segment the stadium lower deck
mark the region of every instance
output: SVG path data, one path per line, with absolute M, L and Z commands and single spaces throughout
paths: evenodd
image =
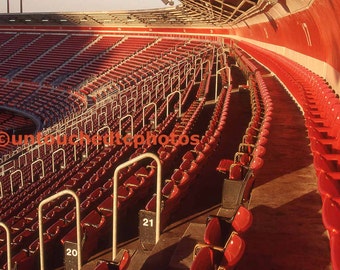
M 125 254 L 116 269 L 212 269 L 216 266 L 241 269 L 330 269 L 330 241 L 327 234 L 327 211 L 321 215 L 321 208 L 329 204 L 330 190 L 320 188 L 320 165 L 315 166 L 309 138 L 310 125 L 307 107 L 319 108 L 316 103 L 305 105 L 307 99 L 293 83 L 312 91 L 309 84 L 328 85 L 316 75 L 291 61 L 244 42 L 236 42 L 231 46 L 203 40 L 146 36 L 125 36 L 28 32 L 16 33 L 9 32 L 0 34 L 2 57 L 0 66 L 1 104 L 2 112 L 9 114 L 8 108 L 31 115 L 31 127 L 42 128 L 45 134 L 73 134 L 80 131 L 93 135 L 104 135 L 109 129 L 122 135 L 147 136 L 147 132 L 157 135 L 200 135 L 197 145 L 140 145 L 136 148 L 128 145 L 66 145 L 57 147 L 46 144 L 12 149 L 7 147 L 2 151 L 1 180 L 1 221 L 10 228 L 11 262 L 18 269 L 40 269 L 40 258 L 38 207 L 41 201 L 63 190 L 72 190 L 79 197 L 80 203 L 83 269 L 108 269 L 108 263 L 111 259 L 113 205 L 116 198 L 118 214 L 118 250 Z M 60 269 L 64 263 L 64 249 L 67 242 L 76 243 L 75 211 L 72 197 L 64 196 L 45 204 L 43 208 L 44 269 Z M 141 209 L 148 213 L 156 212 L 155 181 L 157 163 L 149 159 L 133 163 L 118 174 L 118 196 L 112 198 L 113 176 L 116 168 L 125 161 L 150 152 L 158 156 L 162 165 L 161 230 L 160 240 L 154 245 L 140 245 L 138 216 Z M 2 230 L 0 256 L 2 268 L 7 269 L 6 235 Z M 300 81 L 298 75 L 306 71 L 312 80 Z M 3 125 L 11 122 L 5 119 L 1 124 L 1 129 L 11 134 L 11 129 Z M 29 51 L 31 56 L 21 60 L 21 54 Z M 209 215 L 216 215 L 206 224 Z M 335 186 L 334 180 L 326 179 Z M 227 235 L 224 226 L 229 226 Z M 25 128 L 28 120 L 22 122 Z M 238 214 L 242 219 L 237 223 Z

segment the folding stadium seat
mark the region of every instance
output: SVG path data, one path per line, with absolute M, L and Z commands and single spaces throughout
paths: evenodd
M 316 151 L 312 154 L 314 154 L 314 165 L 317 175 L 319 175 L 321 171 L 327 173 L 328 176 L 335 180 L 340 180 L 340 172 L 337 168 L 338 164 L 336 162 L 327 160 L 323 155 Z
M 205 244 L 219 247 L 223 247 L 226 243 L 230 236 L 233 231 L 236 231 L 239 235 L 245 232 L 251 227 L 253 220 L 253 216 L 251 212 L 243 206 L 240 206 L 235 215 L 231 218 L 226 218 L 219 216 L 209 216 L 207 220 L 208 222 L 204 234 L 204 240 Z
M 38 257 L 30 254 L 28 250 L 26 249 L 21 249 L 19 252 L 13 255 L 12 256 L 12 269 L 20 270 L 35 269 L 38 267 Z M 7 264 L 7 262 L 3 267 L 2 269 L 8 269 Z
M 149 181 L 150 182 L 152 177 L 155 176 L 155 172 L 156 173 L 154 168 L 150 167 L 146 168 L 145 167 L 141 167 L 135 172 L 135 176 L 140 177 L 145 177 L 147 181 Z
M 179 170 L 186 172 L 189 176 L 192 181 L 197 175 L 199 171 L 199 165 L 193 160 L 186 159 L 180 164 L 179 169 Z
M 82 234 L 82 259 L 85 261 L 91 256 L 98 247 L 99 241 L 99 237 L 101 236 L 107 221 L 106 220 L 105 216 L 102 215 L 95 210 L 93 210 L 85 217 L 81 220 Z M 76 242 L 76 229 L 75 226 L 72 230 L 61 239 L 61 244 L 65 244 L 66 241 L 71 242 Z
M 208 247 L 202 247 L 194 258 L 192 265 L 191 264 L 190 270 L 215 270 L 215 259 L 214 250 Z
M 254 157 L 258 157 L 262 158 L 265 154 L 266 153 L 266 149 L 265 147 L 261 145 L 257 145 L 253 150 L 252 155 Z
M 188 173 L 184 171 L 177 169 L 179 170 L 175 170 L 173 174 L 171 176 L 171 180 L 174 181 L 174 182 L 183 193 L 186 192 L 191 182 L 191 179 Z
M 337 202 L 331 199 L 326 197 L 323 202 L 322 209 L 322 219 L 323 223 L 329 234 L 330 238 L 330 239 L 335 235 L 340 235 L 340 204 Z
M 131 259 L 128 251 L 126 250 L 121 250 L 118 254 L 114 261 L 107 261 L 103 260 L 99 261 L 94 269 L 95 270 L 126 270 L 128 267 Z
M 336 234 L 338 235 L 332 235 L 334 236 L 330 239 L 330 243 L 331 261 L 333 270 L 340 270 L 340 234 Z
M 327 197 L 340 202 L 340 182 L 339 180 L 335 180 L 328 176 L 326 172 L 322 171 L 319 172 L 317 184 L 318 186 L 318 190 L 323 201 L 324 201 L 326 197 Z
M 123 184 L 124 186 L 135 190 L 136 189 L 143 187 L 145 184 L 145 177 L 142 176 L 138 177 L 135 175 L 131 175 Z
M 239 163 L 234 163 L 230 165 L 229 170 L 229 175 L 228 179 L 237 180 L 242 180 L 244 176 L 245 173 L 244 170 L 245 169 L 244 166 Z
M 173 181 L 169 181 L 162 189 L 162 199 L 161 220 L 161 227 L 164 228 L 164 226 L 168 223 L 171 214 L 179 205 L 182 194 L 182 192 Z M 156 212 L 156 195 L 154 195 L 149 201 L 146 206 L 145 209 L 148 211 Z
M 216 166 L 216 170 L 222 173 L 228 173 L 230 170 L 231 165 L 234 164 L 234 160 L 230 159 L 221 159 L 217 167 Z
M 244 152 L 250 154 L 252 154 L 253 150 L 257 147 L 259 146 L 263 146 L 263 147 L 267 144 L 268 140 L 265 136 L 259 136 L 256 142 L 255 143 L 243 142 L 239 144 L 239 147 L 238 152 Z
M 209 221 L 204 232 L 204 240 L 205 244 L 213 246 L 222 247 L 224 246 L 232 231 L 232 227 L 231 229 L 230 223 L 228 223 L 218 217 L 214 217 L 209 220 Z
M 206 156 L 201 152 L 200 151 L 188 150 L 182 157 L 182 161 L 187 160 L 193 161 L 194 160 L 197 164 L 201 164 L 206 160 Z
M 138 171 L 133 175 L 128 178 L 123 184 L 125 186 L 133 190 L 137 200 L 145 198 L 149 194 L 151 189 L 154 187 L 155 181 L 153 181 L 152 176 L 150 177 L 149 178 L 147 174 L 143 173 L 141 173 L 140 169 L 138 173 Z M 142 168 L 146 169 L 143 167 L 142 167 Z M 147 170 L 146 173 L 148 173 Z
M 108 196 L 104 201 L 100 203 L 97 207 L 98 212 L 105 216 L 107 220 L 108 219 L 111 217 L 112 217 L 113 211 L 113 198 L 112 196 Z M 120 209 L 120 203 L 118 200 L 117 204 L 117 208 Z
M 233 232 L 230 236 L 226 244 L 223 248 L 211 246 L 204 246 L 200 247 L 196 246 L 194 252 L 195 256 L 190 270 L 216 269 L 224 270 L 229 269 L 229 270 L 234 269 L 237 264 L 241 259 L 245 251 L 245 242 L 237 233 Z
M 237 264 L 241 259 L 242 258 L 245 251 L 245 246 L 246 246 L 245 242 L 238 234 L 234 233 L 233 233 L 228 241 L 225 248 L 221 262 L 219 264 L 218 269 L 223 269 L 227 270 L 230 269 L 234 269 Z
M 98 202 L 102 200 L 105 195 L 104 196 L 104 191 L 102 187 L 98 187 L 89 194 L 85 200 L 83 200 L 80 206 L 80 207 L 83 212 L 88 212 L 94 209 Z
M 249 166 L 249 170 L 250 168 L 255 176 L 256 175 L 258 171 L 258 170 L 262 168 L 264 164 L 264 162 L 262 158 L 258 156 L 254 156 L 251 161 Z

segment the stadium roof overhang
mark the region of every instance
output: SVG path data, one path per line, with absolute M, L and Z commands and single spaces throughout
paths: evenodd
M 281 0 L 181 0 L 181 4 L 179 5 L 162 9 L 102 12 L 62 13 L 12 13 L 0 14 L 0 25 L 25 25 L 29 26 L 38 25 L 65 25 L 91 26 L 146 27 L 157 27 L 161 26 L 174 27 L 230 27 L 268 9 L 279 2 Z

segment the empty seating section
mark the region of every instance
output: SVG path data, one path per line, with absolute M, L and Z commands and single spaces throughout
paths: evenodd
M 252 116 L 238 149 L 234 156 L 234 160 L 226 159 L 222 159 L 216 169 L 227 176 L 228 181 L 243 181 L 243 188 L 239 190 L 241 201 L 234 202 L 236 205 L 246 203 L 249 201 L 253 185 L 257 172 L 263 165 L 263 155 L 265 154 L 266 150 L 265 146 L 267 142 L 267 137 L 269 133 L 271 119 L 271 115 L 273 108 L 269 90 L 257 66 L 249 60 L 249 56 L 241 50 L 237 48 L 231 48 L 231 56 L 235 58 L 239 66 L 249 81 L 247 88 L 250 94 L 252 112 Z
M 25 46 L 23 46 L 15 53 L 2 62 L 0 66 L 0 76 L 11 78 L 15 73 L 24 68 L 37 58 L 47 51 L 62 39 L 65 37 L 62 35 L 44 34 L 39 35 L 35 35 L 35 39 Z
M 0 130 L 10 135 L 15 134 L 26 133 L 30 133 L 35 131 L 36 129 L 35 123 L 30 119 L 11 112 L 2 110 L 0 108 Z M 14 150 L 14 146 L 12 145 L 5 145 L 7 146 L 2 146 L 0 149 L 0 157 L 1 157 L 5 154 L 9 153 L 10 151 Z
M 129 41 L 140 46 L 146 46 L 147 44 L 141 42 L 136 38 L 133 39 L 130 37 L 115 48 L 114 51 L 119 50 L 120 54 L 111 60 L 116 62 L 110 64 L 102 74 L 98 77 L 93 79 L 91 83 L 86 85 L 81 91 L 88 94 L 99 88 L 104 84 L 108 84 L 111 82 L 118 82 L 124 80 L 121 83 L 130 85 L 138 81 L 156 73 L 164 67 L 164 64 L 168 63 L 167 57 L 171 54 L 176 58 L 177 56 L 180 60 L 183 55 L 185 56 L 188 51 L 192 50 L 192 47 L 188 45 L 183 53 L 173 51 L 176 46 L 181 45 L 185 45 L 183 41 L 181 43 L 177 40 L 163 38 L 159 40 L 149 40 L 150 43 L 153 42 L 152 46 L 148 46 L 137 51 L 135 47 L 131 47 L 125 48 Z M 133 49 L 136 52 L 131 56 L 131 51 L 127 49 Z M 101 65 L 102 71 L 105 66 Z M 126 54 L 121 52 L 122 48 Z
M 164 38 L 88 34 L 42 33 L 23 33 L 3 34 L 0 45 L 3 55 L 0 70 L 2 90 L 1 94 L 0 105 L 19 108 L 39 119 L 46 128 L 67 115 L 79 112 L 87 105 L 87 95 L 102 97 L 113 91 L 117 91 L 117 87 L 124 88 L 150 76 L 155 75 L 160 70 L 170 63 L 174 63 L 196 50 L 204 49 L 206 45 L 201 42 Z M 73 90 L 80 90 L 78 95 Z M 66 107 L 61 104 L 67 103 Z
M 210 216 L 207 220 L 207 225 L 204 234 L 204 243 L 197 244 L 194 250 L 194 257 L 190 270 L 201 269 L 201 265 L 206 269 L 233 269 L 242 257 L 245 251 L 246 241 L 242 238 L 242 234 L 249 229 L 252 224 L 252 214 L 246 207 L 248 204 L 254 181 L 258 171 L 263 165 L 263 156 L 266 150 L 265 146 L 269 132 L 273 106 L 267 86 L 257 66 L 250 60 L 248 55 L 240 49 L 235 48 L 231 48 L 230 56 L 236 59 L 238 65 L 243 72 L 249 83 L 247 87 L 250 94 L 252 113 L 251 119 L 240 144 L 238 151 L 235 155 L 233 160 L 225 159 L 220 160 L 217 170 L 226 175 L 226 181 L 237 181 L 245 183 L 238 196 L 241 200 L 232 204 L 237 203 L 237 209 L 231 217 L 217 216 Z M 215 128 L 215 133 L 220 134 L 223 129 Z M 225 114 L 223 120 L 219 122 L 224 123 L 227 119 Z M 226 81 L 225 77 L 222 76 L 222 80 Z M 222 208 L 226 206 L 222 202 Z M 224 196 L 228 196 L 227 192 Z
M 217 146 L 220 139 L 220 133 L 225 126 L 231 89 L 227 89 L 223 88 L 220 95 L 209 124 L 203 136 L 199 140 L 197 144 L 190 149 L 181 145 L 174 146 L 172 145 L 164 146 L 157 151 L 161 158 L 163 153 L 165 160 L 163 164 L 167 165 L 165 169 L 170 167 L 170 170 L 164 172 L 164 175 L 168 177 L 164 184 L 162 191 L 163 197 L 163 208 L 161 214 L 162 226 L 165 226 L 170 219 L 172 214 L 176 209 L 180 202 L 188 193 L 189 188 L 197 178 L 197 176 Z M 192 135 L 190 131 L 194 128 L 197 119 L 207 98 L 203 95 L 201 99 L 193 102 L 186 112 L 181 118 L 181 122 L 175 125 L 172 133 L 179 135 Z M 153 196 L 144 208 L 149 211 L 155 211 L 155 196 Z M 206 84 L 206 78 L 202 78 L 201 84 Z M 196 96 L 201 88 L 200 86 L 195 96 Z M 210 73 L 205 73 L 205 76 L 209 76 Z
M 85 79 L 89 79 L 89 81 L 96 80 L 98 76 L 109 71 L 112 68 L 114 68 L 128 58 L 132 57 L 135 53 L 142 49 L 150 43 L 151 43 L 156 39 L 152 38 L 147 38 L 129 37 L 123 39 L 105 53 L 101 55 L 97 58 L 87 64 L 69 77 L 60 84 L 60 86 L 65 87 L 74 87 L 81 83 Z M 124 78 L 125 73 L 120 75 L 120 78 Z
M 3 41 L 0 45 L 1 46 L 0 59 L 3 62 L 14 54 L 19 51 L 24 47 L 27 46 L 36 39 L 39 35 L 40 34 L 32 33 L 16 33 L 13 37 L 7 40 L 5 38 L 1 41 Z M 7 37 L 8 33 L 4 35 Z
M 19 71 L 13 78 L 20 80 L 36 81 L 40 82 L 44 77 L 59 66 L 72 57 L 79 51 L 83 49 L 88 43 L 92 41 L 93 37 L 86 35 L 73 35 L 65 34 L 60 37 L 55 39 L 53 46 L 50 46 L 43 54 L 38 57 L 30 64 L 23 70 Z
M 340 104 L 339 97 L 323 78 L 295 62 L 275 53 L 244 42 L 239 42 L 238 46 L 246 51 L 259 61 L 263 63 L 273 72 L 277 75 L 300 107 L 305 117 L 305 123 L 308 133 L 311 149 L 314 159 L 314 165 L 318 180 L 318 189 L 323 202 L 322 213 L 324 224 L 329 233 L 331 253 L 331 258 L 334 269 L 339 269 L 340 259 L 339 253 L 336 252 L 339 250 L 339 225 L 337 221 L 340 220 L 339 204 L 340 202 L 340 162 Z
M 95 58 L 99 57 L 104 54 L 114 46 L 115 46 L 118 41 L 123 38 L 120 36 L 93 36 L 93 41 L 86 47 L 82 50 L 78 52 L 75 56 L 70 59 L 49 75 L 44 79 L 44 82 L 56 85 L 68 77 L 75 73 L 81 68 L 86 65 L 90 62 L 94 61 Z
M 86 98 L 84 95 L 72 93 L 71 91 L 65 91 L 65 89 L 50 87 L 46 85 L 42 85 L 32 82 L 22 82 L 13 79 L 13 80 L 4 82 L 0 96 L 0 105 L 6 107 L 15 108 L 24 112 L 40 120 L 44 126 L 48 126 L 56 122 L 69 114 L 77 113 L 86 107 Z
M 132 133 L 146 137 L 166 134 L 189 134 L 192 127 L 205 102 L 204 95 L 201 100 L 182 99 L 183 114 L 178 117 L 179 103 L 178 94 L 174 94 L 167 100 L 166 96 L 176 90 L 180 90 L 182 97 L 188 97 L 194 83 L 186 83 L 185 64 L 190 63 L 194 68 L 196 55 L 205 58 L 211 56 L 212 48 L 202 41 L 133 37 L 69 34 L 55 34 L 62 38 L 59 42 L 14 75 L 11 81 L 2 79 L 0 82 L 5 90 L 1 99 L 5 106 L 12 106 L 39 116 L 45 115 L 46 126 L 61 121 L 42 132 L 57 134 L 61 131 L 68 135 L 81 130 L 89 136 L 99 133 L 104 134 L 102 127 L 106 126 L 113 132 L 121 131 L 122 135 Z M 38 235 L 37 206 L 41 200 L 59 191 L 66 189 L 74 189 L 81 201 L 81 217 L 83 256 L 86 261 L 100 245 L 100 241 L 105 239 L 112 228 L 112 177 L 114 169 L 123 161 L 145 151 L 157 151 L 164 165 L 171 164 L 180 146 L 172 145 L 144 144 L 135 149 L 133 145 L 79 145 L 75 147 L 71 145 L 58 146 L 38 145 L 27 150 L 16 159 L 8 163 L 10 167 L 1 179 L 2 193 L 0 217 L 10 228 L 13 243 L 12 260 L 18 269 L 38 269 L 38 258 L 39 254 Z M 66 197 L 44 206 L 44 238 L 46 253 L 63 257 L 63 243 L 75 240 L 73 199 Z M 155 171 L 155 163 L 134 164 L 119 175 L 118 208 L 122 216 L 141 199 L 151 196 Z M 219 134 L 213 131 L 220 126 L 219 120 L 226 116 L 228 94 L 225 88 L 206 134 L 202 139 L 198 148 L 191 150 L 208 157 L 216 146 Z M 119 89 L 119 93 L 107 97 L 87 110 L 82 110 L 86 102 L 86 95 L 91 93 L 108 81 L 124 80 L 128 73 L 136 83 L 133 87 Z M 144 110 L 146 123 L 143 127 L 143 107 L 152 101 L 157 105 L 158 126 L 153 129 L 153 118 L 154 110 L 151 106 Z M 5 234 L 0 230 L 0 262 L 6 268 Z M 182 188 L 175 178 L 164 187 L 164 192 L 175 192 L 177 185 Z M 40 40 L 52 38 L 53 33 L 35 35 L 36 41 L 31 40 L 30 47 Z M 46 261 L 52 266 L 59 266 L 63 261 L 47 256 Z M 63 117 L 61 111 L 78 111 L 78 115 Z M 25 35 L 21 33 L 3 39 L 3 46 L 12 39 Z M 120 123 L 119 119 L 129 114 L 133 117 L 133 125 L 127 120 Z M 194 178 L 191 170 L 183 164 L 181 170 Z M 151 75 L 155 76 L 156 83 L 163 87 L 152 87 L 155 82 L 145 78 Z M 200 68 L 198 61 L 195 68 L 196 74 L 191 75 L 190 81 L 194 80 Z M 122 266 L 129 261 L 129 254 L 124 254 L 122 258 Z M 79 83 L 84 83 L 80 91 L 73 90 Z M 47 74 L 42 74 L 46 69 L 47 61 L 51 61 Z M 169 176 L 173 173 L 169 165 L 168 172 Z M 44 83 L 34 82 L 35 78 Z M 21 95 L 11 94 L 16 91 Z M 106 266 L 97 266 L 101 269 Z
M 12 240 L 12 261 L 17 269 L 39 269 L 38 215 L 37 210 L 39 202 L 61 190 L 73 189 L 80 199 L 83 261 L 87 260 L 99 249 L 112 229 L 113 200 L 112 195 L 114 170 L 121 162 L 146 152 L 156 152 L 161 161 L 163 171 L 161 220 L 163 229 L 169 222 L 175 211 L 185 197 L 219 144 L 227 121 L 232 85 L 228 86 L 225 73 L 221 73 L 222 87 L 207 126 L 194 145 L 156 141 L 162 135 L 178 137 L 192 136 L 209 94 L 215 57 L 212 43 L 190 39 L 149 36 L 131 36 L 88 33 L 11 32 L 0 34 L 0 105 L 23 111 L 41 122 L 44 134 L 73 134 L 81 131 L 90 136 L 103 135 L 108 131 L 141 136 L 157 143 L 128 144 L 96 145 L 86 142 L 75 146 L 35 145 L 14 153 L 13 158 L 0 165 L 1 221 L 9 226 Z M 271 121 L 273 105 L 270 95 L 270 78 L 262 75 L 260 66 L 252 57 L 275 73 L 304 112 L 318 179 L 318 188 L 323 202 L 322 219 L 330 238 L 331 258 L 334 269 L 339 269 L 340 191 L 340 105 L 338 96 L 323 79 L 287 58 L 241 41 L 230 49 L 230 56 L 234 58 L 247 79 L 252 111 L 251 119 L 233 159 L 222 159 L 217 168 L 228 181 L 246 181 L 237 210 L 232 217 L 212 216 L 208 218 L 203 241 L 195 247 L 191 269 L 233 269 L 243 256 L 246 243 L 242 235 L 252 224 L 252 213 L 246 208 L 258 170 L 262 168 Z M 45 206 L 43 219 L 45 252 L 55 256 L 45 256 L 50 267 L 60 267 L 62 260 L 64 243 L 76 241 L 74 201 L 69 197 L 63 197 Z M 129 166 L 120 172 L 118 180 L 118 212 L 124 218 L 135 205 L 146 200 L 145 211 L 155 211 L 154 179 L 157 167 L 153 160 Z M 0 110 L 0 130 L 11 132 L 34 126 L 32 121 Z M 101 261 L 94 269 L 126 269 L 130 260 L 129 252 L 124 251 L 117 263 Z M 6 257 L 5 232 L 0 228 L 0 267 L 7 270 Z M 1 148 L 0 156 L 14 149 L 10 148 Z M 154 127 L 155 113 L 158 124 Z M 198 80 L 200 87 L 193 87 Z

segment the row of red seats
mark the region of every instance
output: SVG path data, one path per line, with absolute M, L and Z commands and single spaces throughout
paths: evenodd
M 91 36 L 91 40 L 89 44 L 85 48 L 81 50 L 69 60 L 49 74 L 48 76 L 44 78 L 44 82 L 49 84 L 56 85 L 60 84 L 64 80 L 73 73 L 82 68 L 89 62 L 92 62 L 95 58 L 104 54 L 109 50 L 117 45 L 117 43 L 124 37 L 120 36 L 107 36 L 99 35 L 97 36 Z
M 340 146 L 340 102 L 339 97 L 323 78 L 295 62 L 275 53 L 257 47 L 246 43 L 241 43 L 240 46 L 244 48 L 260 61 L 266 64 L 280 79 L 288 89 L 304 113 L 306 126 L 314 159 L 314 165 L 318 180 L 318 189 L 323 202 L 322 211 L 322 216 L 323 222 L 329 234 L 330 240 L 331 257 L 333 269 L 340 269 L 340 257 L 339 253 L 340 245 L 339 237 L 340 227 Z
M 72 92 L 68 92 L 63 89 L 57 88 L 52 88 L 46 85 L 41 85 L 34 83 L 17 81 L 13 79 L 14 80 L 4 82 L 3 87 L 4 91 L 0 93 L 0 105 L 7 107 L 18 109 L 38 119 L 45 127 L 53 124 L 69 114 L 72 114 L 80 111 L 84 109 L 86 104 L 86 99 L 82 96 L 73 94 Z
M 28 44 L 21 44 L 25 46 L 21 47 L 14 53 L 1 63 L 0 68 L 0 76 L 6 76 L 12 78 L 19 72 L 34 61 L 43 54 L 56 44 L 64 39 L 68 35 L 44 34 L 23 34 L 18 35 L 15 40 L 18 40 L 26 36 L 30 36 L 35 38 Z M 5 43 L 2 47 L 8 46 Z
M 1 42 L 0 46 L 1 46 L 0 58 L 1 62 L 4 62 L 14 54 L 24 47 L 27 46 L 38 37 L 39 37 L 39 34 L 31 33 L 5 33 L 7 34 L 1 33 Z M 1 74 L 1 76 L 7 75 L 5 74 Z
M 248 78 L 250 84 L 248 88 L 251 97 L 252 117 L 247 128 L 240 144 L 238 152 L 235 155 L 233 160 L 226 159 L 222 159 L 218 165 L 217 170 L 228 175 L 228 179 L 243 180 L 250 168 L 254 175 L 263 165 L 263 160 L 262 158 L 266 151 L 265 146 L 269 132 L 272 111 L 273 109 L 271 98 L 266 85 L 259 71 L 255 70 Z M 239 49 L 233 54 L 238 56 L 237 61 L 243 64 L 239 65 L 247 67 L 246 63 L 252 63 L 248 70 L 254 70 L 255 68 L 254 64 L 249 61 L 245 63 L 243 62 L 244 58 L 242 53 Z M 255 179 L 252 176 L 252 181 Z M 249 183 L 251 187 L 253 185 Z
M 231 89 L 222 88 L 221 92 L 208 127 L 204 135 L 198 144 L 194 146 L 192 150 L 188 150 L 178 157 L 181 163 L 179 164 L 177 169 L 174 169 L 171 175 L 166 182 L 162 190 L 163 200 L 163 205 L 161 214 L 162 218 L 162 227 L 164 227 L 170 219 L 172 214 L 177 208 L 182 198 L 183 198 L 187 195 L 190 185 L 192 185 L 209 158 L 218 145 L 221 135 L 221 133 L 225 126 L 229 105 Z M 205 101 L 205 97 L 203 97 L 200 102 L 200 106 L 190 115 L 190 125 L 192 126 Z M 155 211 L 155 197 L 153 197 L 144 208 L 149 211 Z M 169 147 L 168 149 L 169 154 L 180 153 L 178 147 Z M 190 134 L 190 128 L 183 128 L 179 134 Z M 207 72 L 205 76 L 209 76 Z M 205 81 L 203 78 L 203 84 Z
M 173 172 L 170 178 L 163 183 L 162 194 L 162 199 L 161 226 L 164 227 L 170 219 L 171 214 L 178 206 L 181 199 L 195 176 L 193 172 L 196 170 L 196 174 L 198 165 L 191 167 L 192 160 L 188 163 L 186 163 L 187 166 Z M 181 117 L 181 122 L 177 123 L 171 132 L 177 135 L 190 135 L 190 131 L 201 111 L 205 102 L 205 97 L 200 101 L 195 100 Z M 158 153 L 161 159 L 162 167 L 165 172 L 163 175 L 167 175 L 172 172 L 175 165 L 175 160 L 178 160 L 178 156 L 184 146 L 180 145 L 172 145 L 168 144 L 158 149 Z M 156 208 L 156 198 L 154 195 L 145 206 L 146 210 L 155 212 Z M 156 164 L 152 164 L 154 171 L 156 168 Z M 193 85 L 189 84 L 190 89 L 193 89 Z M 203 80 L 200 84 L 204 83 L 204 78 Z M 197 72 L 195 76 L 199 73 Z M 195 165 L 194 160 L 193 163 Z
M 89 62 L 84 64 L 80 69 L 76 70 L 69 76 L 61 82 L 60 87 L 64 87 L 66 88 L 71 87 L 75 88 L 78 85 L 87 80 L 86 85 L 89 84 L 92 80 L 96 80 L 100 75 L 104 73 L 111 68 L 117 66 L 125 60 L 132 56 L 137 52 L 143 49 L 150 43 L 154 42 L 156 38 L 134 37 L 127 37 L 118 42 L 102 54 L 96 56 Z M 126 76 L 122 76 L 119 78 L 123 78 Z
M 112 81 L 116 82 L 124 78 L 127 85 L 135 84 L 136 79 L 140 80 L 158 72 L 169 63 L 165 56 L 170 54 L 182 59 L 182 54 L 174 49 L 174 47 L 179 45 L 179 41 L 170 39 L 162 38 L 150 46 L 136 52 L 126 60 L 119 62 L 119 64 L 110 68 L 99 74 L 92 82 L 80 90 L 86 93 L 91 93 L 102 86 L 102 85 Z M 163 47 L 163 51 L 159 49 Z M 182 40 L 182 45 L 185 43 Z M 183 57 L 188 56 L 184 54 Z
M 240 235 L 251 226 L 252 218 L 251 213 L 241 204 L 249 201 L 252 188 L 255 177 L 258 171 L 263 165 L 263 160 L 262 158 L 266 151 L 265 146 L 269 132 L 271 117 L 273 106 L 271 98 L 264 80 L 254 63 L 249 60 L 246 54 L 239 49 L 234 49 L 233 54 L 244 73 L 248 76 L 250 97 L 252 109 L 252 117 L 244 136 L 239 146 L 239 151 L 235 154 L 234 160 L 222 159 L 217 169 L 218 171 L 229 174 L 228 178 L 234 180 L 241 180 L 248 181 L 245 190 L 241 190 L 243 199 L 237 213 L 226 223 L 224 218 L 219 217 L 215 217 L 211 219 L 206 228 L 204 236 L 204 244 L 200 244 L 196 247 L 199 251 L 194 251 L 195 257 L 191 269 L 233 269 L 242 257 L 245 250 L 245 242 Z M 242 216 L 242 212 L 246 213 L 244 222 L 238 222 L 238 217 Z M 253 173 L 248 180 L 249 170 Z M 231 219 L 235 222 L 230 223 Z

